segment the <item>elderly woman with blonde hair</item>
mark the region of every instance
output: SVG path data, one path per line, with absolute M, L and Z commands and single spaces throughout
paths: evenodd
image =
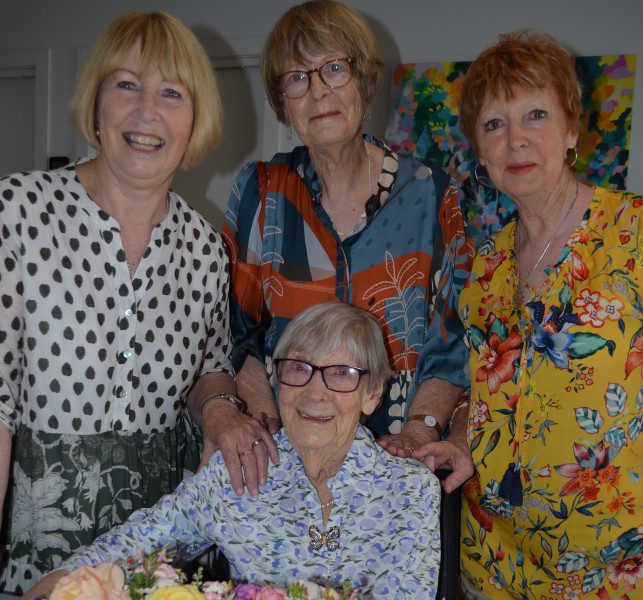
M 10 468 L 12 473 L 8 514 L 9 561 L 2 568 L 2 590 L 20 592 L 84 544 L 175 488 L 185 471 L 198 465 L 198 446 L 184 415 L 188 393 L 199 401 L 236 392 L 229 370 L 228 263 L 220 236 L 169 187 L 177 168 L 196 165 L 221 137 L 221 116 L 217 87 L 207 56 L 193 33 L 179 20 L 165 13 L 130 12 L 113 21 L 92 48 L 76 82 L 70 105 L 72 120 L 85 139 L 99 150 L 96 158 L 54 171 L 14 174 L 0 181 L 0 276 L 3 308 L 0 317 L 0 499 L 4 500 Z

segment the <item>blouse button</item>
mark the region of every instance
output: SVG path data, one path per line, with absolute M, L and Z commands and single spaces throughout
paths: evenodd
M 127 395 L 127 391 L 123 389 L 121 389 L 118 393 L 118 397 L 121 398 L 125 398 Z
M 129 359 L 132 355 L 132 352 L 128 350 L 123 352 L 123 356 L 125 359 Z
M 124 313 L 125 316 L 128 317 L 132 316 L 133 313 L 131 309 L 126 309 Z

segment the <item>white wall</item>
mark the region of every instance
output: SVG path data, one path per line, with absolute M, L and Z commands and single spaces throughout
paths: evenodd
M 471 60 L 486 46 L 494 42 L 500 33 L 528 26 L 550 32 L 572 52 L 584 55 L 622 53 L 639 53 L 639 73 L 633 113 L 628 184 L 630 190 L 643 192 L 643 3 L 639 0 L 552 0 L 525 1 L 519 0 L 440 0 L 347 0 L 349 4 L 366 16 L 377 35 L 383 57 L 389 65 L 405 62 L 445 60 Z M 0 50 L 51 48 L 51 112 L 49 155 L 75 155 L 79 144 L 67 120 L 67 99 L 77 66 L 77 57 L 90 46 L 98 34 L 113 17 L 129 9 L 166 10 L 182 18 L 203 40 L 211 56 L 258 55 L 265 36 L 279 15 L 296 2 L 287 0 L 119 0 L 0 0 Z M 385 81 L 375 107 L 372 129 L 382 135 L 388 108 L 388 81 Z

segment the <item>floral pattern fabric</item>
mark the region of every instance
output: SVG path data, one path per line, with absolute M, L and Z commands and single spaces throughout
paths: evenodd
M 303 579 L 338 587 L 345 581 L 364 589 L 367 597 L 390 600 L 431 599 L 436 594 L 440 555 L 439 511 L 440 505 L 440 488 L 437 478 L 419 462 L 393 457 L 378 446 L 369 432 L 361 426 L 339 472 L 327 482 L 336 503 L 324 528 L 319 499 L 283 430 L 276 437 L 281 464 L 270 466 L 268 480 L 257 497 L 236 495 L 230 486 L 228 474 L 220 453 L 216 453 L 205 468 L 151 508 L 135 512 L 127 522 L 99 538 L 91 545 L 79 551 L 61 567 L 70 570 L 80 566 L 121 559 L 135 554 L 137 547 L 148 553 L 162 547 L 170 547 L 189 557 L 216 543 L 229 560 L 233 579 L 282 586 L 293 579 Z M 317 550 L 310 547 L 309 528 L 314 524 L 323 535 L 335 526 L 340 529 L 338 550 L 331 550 L 324 544 Z
M 641 235 L 642 197 L 598 188 L 580 226 L 572 233 L 557 263 L 547 269 L 548 277 L 519 310 L 514 308 L 512 297 L 517 279 L 514 249 L 515 221 L 482 244 L 475 259 L 470 280 L 461 295 L 459 309 L 471 347 L 470 368 L 472 387 L 468 439 L 477 475 L 465 485 L 462 527 L 462 566 L 468 581 L 491 598 L 568 599 L 586 597 L 633 599 L 643 594 L 643 535 L 641 475 L 642 465 L 640 435 L 643 422 L 643 306 L 640 287 L 643 268 L 643 239 Z
M 382 142 L 367 135 L 369 141 L 383 148 L 387 157 L 379 187 L 391 186 L 389 196 L 376 195 L 366 204 L 366 225 L 344 239 L 336 233 L 330 218 L 318 200 L 322 187 L 306 147 L 299 147 L 287 154 L 278 154 L 269 162 L 249 163 L 240 170 L 230 196 L 223 233 L 230 248 L 232 290 L 231 295 L 231 327 L 234 339 L 233 364 L 238 369 L 249 354 L 271 369 L 270 358 L 279 337 L 290 320 L 308 306 L 327 301 L 342 301 L 372 312 L 383 327 L 390 362 L 395 372 L 381 406 L 367 425 L 377 434 L 398 433 L 415 390 L 425 380 L 435 376 L 459 387 L 468 387 L 464 335 L 457 314 L 457 299 L 468 274 L 472 251 L 468 245 L 454 182 L 449 180 L 442 170 L 412 157 L 394 155 Z M 390 168 L 397 160 L 397 169 Z

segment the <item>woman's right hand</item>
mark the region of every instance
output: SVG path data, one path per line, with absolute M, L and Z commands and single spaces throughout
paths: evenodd
M 55 586 L 61 578 L 68 574 L 68 571 L 62 570 L 55 570 L 46 575 L 25 594 L 19 600 L 28 600 L 31 598 L 49 598 Z
M 235 407 L 222 400 L 208 403 L 203 410 L 203 452 L 199 468 L 203 467 L 209 460 L 212 453 L 220 449 L 225 464 L 228 470 L 232 487 L 237 495 L 243 495 L 245 486 L 253 497 L 259 494 L 259 486 L 265 484 L 267 480 L 269 459 L 274 464 L 278 464 L 279 458 L 277 447 L 271 435 L 279 430 L 280 424 L 278 419 L 270 418 L 263 414 L 261 420 L 247 414 L 242 413 Z

